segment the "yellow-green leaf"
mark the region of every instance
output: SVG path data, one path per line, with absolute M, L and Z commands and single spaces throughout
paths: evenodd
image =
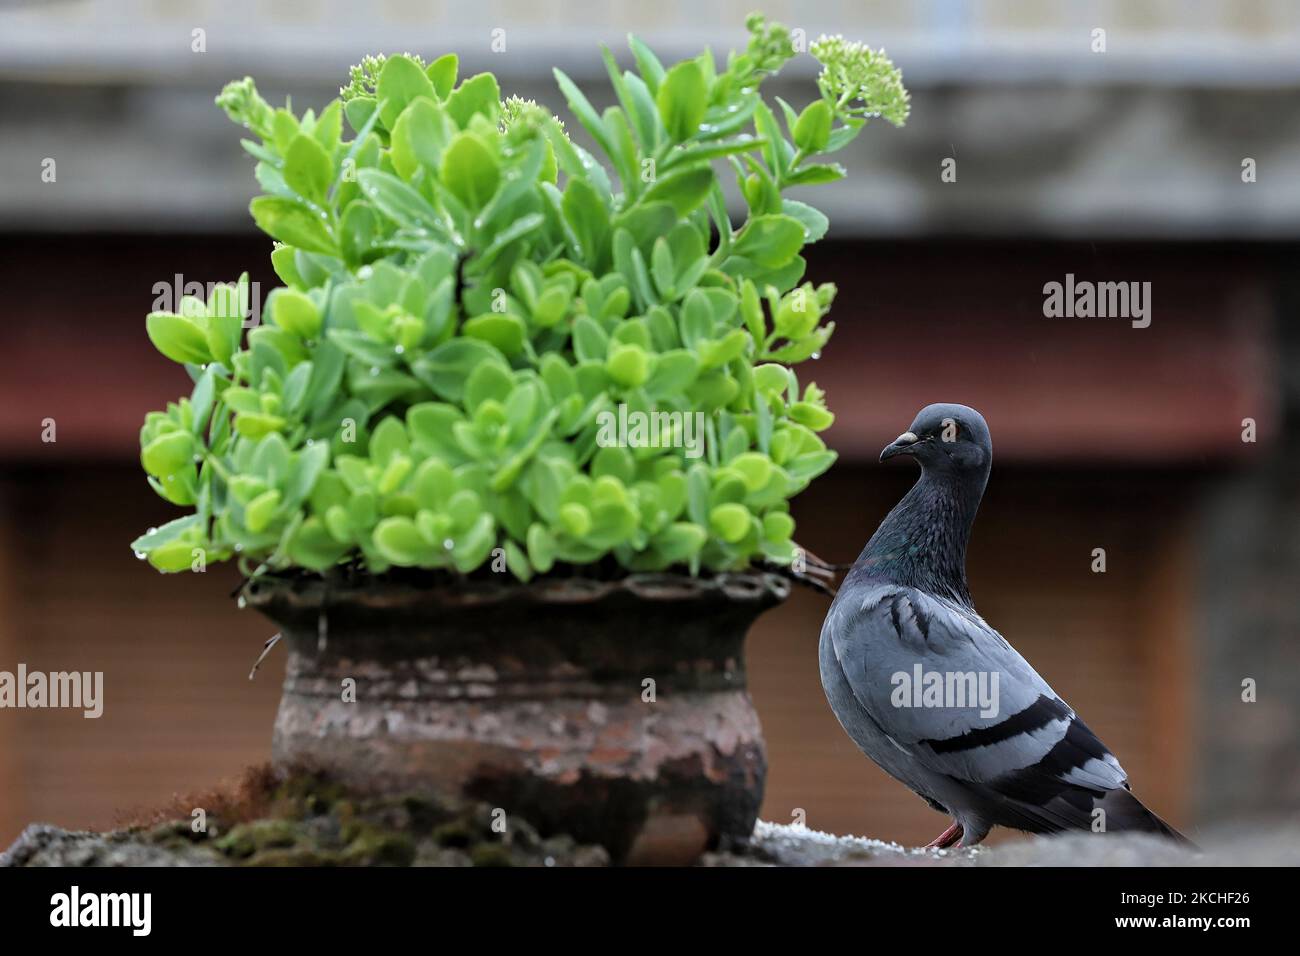
M 204 330 L 188 318 L 171 313 L 155 312 L 146 317 L 146 332 L 156 348 L 165 356 L 179 363 L 203 364 L 212 361 Z
M 668 71 L 659 87 L 656 101 L 660 116 L 671 139 L 676 142 L 687 141 L 697 134 L 707 106 L 708 90 L 703 70 L 695 60 L 688 60 L 678 64 Z
M 441 178 L 449 190 L 471 210 L 481 209 L 496 191 L 500 178 L 499 168 L 495 157 L 489 147 L 475 133 L 461 132 L 455 137 L 443 156 Z

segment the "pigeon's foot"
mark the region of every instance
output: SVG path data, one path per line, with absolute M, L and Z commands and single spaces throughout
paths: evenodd
M 951 847 L 963 838 L 964 834 L 963 826 L 958 822 L 954 821 L 947 829 L 925 847 L 940 849 Z

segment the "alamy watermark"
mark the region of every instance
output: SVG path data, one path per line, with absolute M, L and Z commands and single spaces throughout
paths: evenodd
M 625 403 L 619 403 L 616 411 L 604 410 L 597 414 L 598 430 L 596 440 L 599 447 L 660 448 L 682 448 L 687 459 L 699 459 L 704 449 L 705 417 L 704 412 L 659 411 L 649 412 L 629 409 Z
M 1073 273 L 1067 273 L 1064 283 L 1055 281 L 1046 282 L 1043 287 L 1044 302 L 1043 313 L 1045 317 L 1090 318 L 1129 318 L 1133 328 L 1147 328 L 1151 323 L 1151 281 L 1109 282 L 1076 281 Z
M 85 719 L 97 719 L 103 714 L 103 672 L 44 672 L 27 670 L 27 664 L 19 662 L 16 672 L 0 671 L 0 709 L 21 709 L 62 708 L 81 709 Z
M 176 273 L 171 282 L 159 281 L 151 286 L 154 297 L 151 312 L 182 313 L 182 298 L 190 297 L 207 302 L 211 299 L 213 291 L 219 286 L 230 286 L 230 283 L 186 281 L 182 274 Z M 248 300 L 243 310 L 242 327 L 246 329 L 256 328 L 260 325 L 261 303 L 260 282 L 251 280 L 248 284 Z
M 58 928 L 109 927 L 129 928 L 136 937 L 149 936 L 151 931 L 152 894 L 148 892 L 82 892 L 78 885 L 72 885 L 68 893 L 55 893 L 50 897 L 51 911 L 49 921 L 51 926 Z
M 954 709 L 979 708 L 979 716 L 986 719 L 997 716 L 999 712 L 999 672 L 973 671 L 925 671 L 920 663 L 915 663 L 912 672 L 899 671 L 890 676 L 894 689 L 891 693 L 891 704 L 897 708 L 933 708 Z

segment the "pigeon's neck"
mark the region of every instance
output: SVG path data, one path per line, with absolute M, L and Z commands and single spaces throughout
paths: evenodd
M 923 471 L 921 477 L 889 514 L 869 541 L 846 579 L 846 583 L 854 579 L 880 581 L 912 587 L 956 601 L 968 607 L 973 607 L 966 580 L 965 557 L 971 530 L 988 476 L 964 476 Z

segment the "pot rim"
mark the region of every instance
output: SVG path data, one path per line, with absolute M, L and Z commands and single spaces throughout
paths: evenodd
M 537 578 L 527 583 L 511 578 L 505 582 L 470 580 L 421 586 L 413 582 L 369 579 L 336 582 L 318 575 L 288 578 L 269 574 L 244 582 L 238 593 L 249 607 L 261 610 L 275 605 L 300 610 L 319 610 L 339 605 L 374 610 L 399 610 L 431 605 L 447 608 L 472 608 L 515 604 L 549 606 L 590 606 L 625 598 L 658 603 L 726 603 L 732 605 L 757 605 L 760 611 L 784 602 L 791 590 L 789 579 L 772 572 L 753 569 L 698 577 L 672 572 L 639 572 L 608 580 L 588 578 Z

